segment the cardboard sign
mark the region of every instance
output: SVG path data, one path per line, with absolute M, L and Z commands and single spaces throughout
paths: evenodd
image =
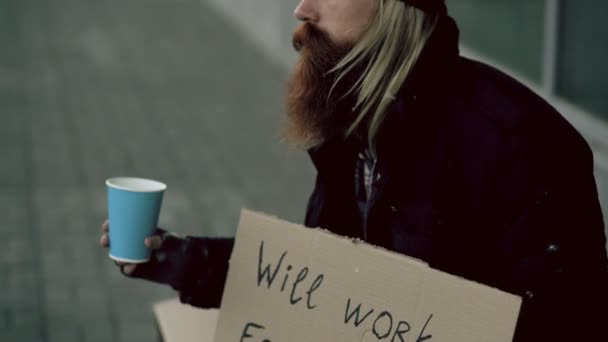
M 183 304 L 177 298 L 169 300 L 165 300 L 154 304 L 153 308 L 156 318 L 161 336 L 163 342 L 213 342 L 218 316 L 218 309 L 213 309 L 205 310 L 195 308 L 189 305 Z
M 215 338 L 215 342 L 236 342 L 371 341 L 426 341 L 457 342 L 486 341 L 499 342 L 512 340 L 521 302 L 521 298 L 432 269 L 420 261 L 317 229 L 311 229 L 249 211 L 242 211 Z

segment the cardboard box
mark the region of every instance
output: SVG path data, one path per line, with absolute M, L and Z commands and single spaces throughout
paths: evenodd
M 208 310 L 198 309 L 191 306 L 183 304 L 177 298 L 160 302 L 154 304 L 153 308 L 162 338 L 163 342 L 214 342 L 214 335 L 218 317 L 218 309 Z
M 216 333 L 216 342 L 233 342 L 364 341 L 436 341 L 455 342 L 488 341 L 499 342 L 512 340 L 521 303 L 521 298 L 476 283 L 432 269 L 423 262 L 317 229 L 310 229 L 250 211 L 242 211 Z

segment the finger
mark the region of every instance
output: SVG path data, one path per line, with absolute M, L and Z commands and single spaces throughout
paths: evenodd
M 145 246 L 150 249 L 153 250 L 159 249 L 162 245 L 163 240 L 161 236 L 157 235 L 147 237 L 144 241 Z
M 101 230 L 102 228 L 102 232 L 107 233 L 109 230 L 109 220 L 106 220 L 102 225 Z
M 109 246 L 109 238 L 107 234 L 102 234 L 102 235 L 99 242 L 101 246 L 105 248 Z
M 137 264 L 126 264 L 122 266 L 123 272 L 128 275 L 131 275 L 135 270 L 137 266 Z

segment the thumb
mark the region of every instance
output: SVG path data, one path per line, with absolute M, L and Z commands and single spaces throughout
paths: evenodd
M 144 241 L 145 246 L 151 250 L 155 250 L 161 248 L 163 241 L 163 237 L 158 235 L 154 235 L 154 236 L 147 237 Z
M 122 272 L 127 275 L 131 275 L 136 270 L 137 266 L 137 264 L 126 264 L 122 266 Z

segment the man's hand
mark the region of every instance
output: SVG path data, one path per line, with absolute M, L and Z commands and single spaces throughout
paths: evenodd
M 143 241 L 146 247 L 153 251 L 161 248 L 163 241 L 163 237 L 160 235 L 153 235 L 148 237 Z M 102 234 L 99 241 L 100 245 L 104 248 L 109 248 L 109 235 L 108 237 L 109 229 L 109 222 L 110 221 L 106 220 L 101 227 Z M 120 267 L 122 272 L 126 275 L 132 275 L 135 271 L 139 264 L 135 264 L 116 262 L 116 264 Z

